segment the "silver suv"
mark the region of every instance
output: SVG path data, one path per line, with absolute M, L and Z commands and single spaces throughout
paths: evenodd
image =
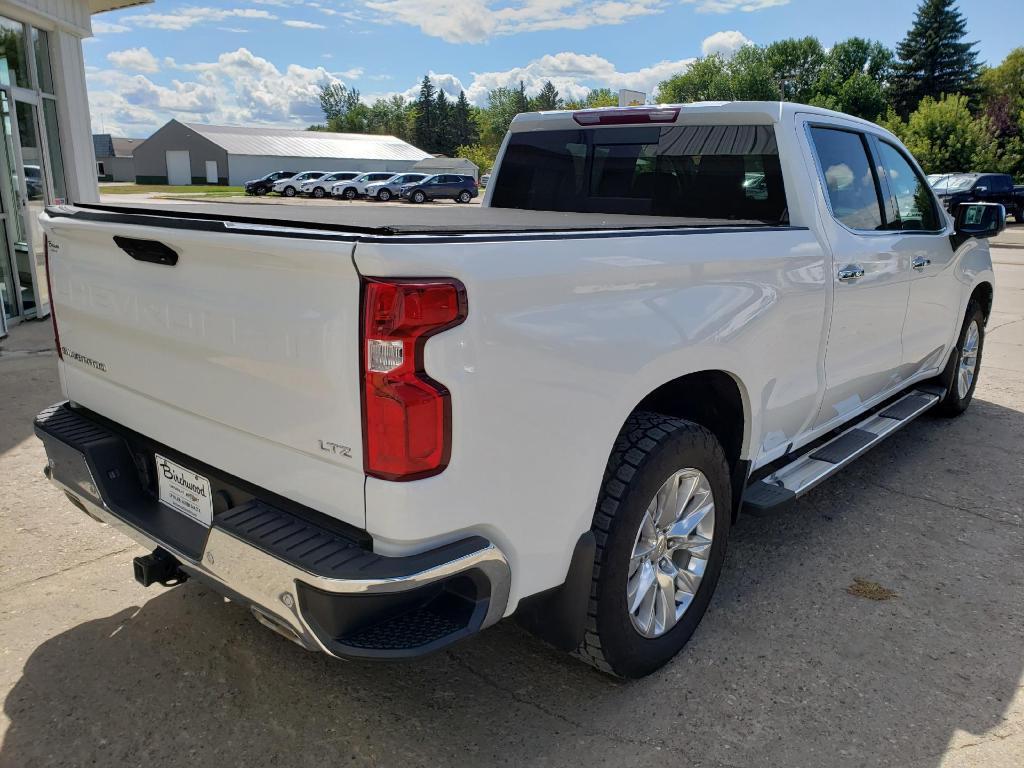
M 402 185 L 417 183 L 428 177 L 429 174 L 417 173 L 405 173 L 394 175 L 385 180 L 368 184 L 365 189 L 366 198 L 374 198 L 383 202 L 388 201 L 399 196 L 399 191 Z

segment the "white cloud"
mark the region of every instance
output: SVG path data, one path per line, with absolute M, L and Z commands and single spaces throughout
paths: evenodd
M 363 0 L 364 6 L 377 13 L 375 21 L 382 24 L 399 23 L 417 27 L 425 34 L 454 43 L 480 43 L 492 37 L 530 31 L 568 29 L 580 30 L 595 26 L 622 24 L 638 16 L 660 13 L 664 6 L 663 0 L 604 0 L 594 3 L 581 0 L 466 0 L 433 0 L 428 4 L 418 0 Z
M 157 72 L 160 68 L 156 59 L 146 47 L 139 47 L 109 53 L 106 58 L 117 68 L 134 72 L 153 73 Z
M 324 25 L 312 22 L 301 20 L 285 20 L 283 24 L 289 27 L 301 29 L 327 29 Z
M 93 20 L 91 25 L 94 35 L 107 34 L 111 34 L 127 32 L 130 28 L 126 25 L 98 20 Z
M 168 13 L 149 13 L 127 16 L 121 20 L 134 27 L 151 28 L 173 31 L 181 31 L 202 23 L 222 21 L 231 18 L 274 20 L 279 18 L 267 10 L 247 8 L 235 8 L 223 9 L 204 7 L 188 7 Z
M 131 76 L 113 68 L 87 73 L 94 124 L 105 126 L 106 131 L 131 135 L 146 135 L 173 117 L 185 121 L 236 124 L 262 124 L 301 127 L 323 120 L 318 97 L 320 85 L 342 81 L 338 74 L 355 75 L 357 68 L 345 73 L 332 73 L 322 67 L 310 68 L 294 64 L 282 69 L 245 48 L 221 54 L 214 62 L 179 63 L 173 59 L 164 59 L 163 68 L 183 74 L 182 79 L 174 79 L 167 85 L 155 83 L 142 74 Z
M 432 82 L 454 99 L 462 89 L 473 104 L 484 105 L 488 91 L 500 87 L 518 87 L 522 81 L 529 95 L 535 95 L 547 80 L 551 80 L 563 98 L 574 99 L 583 97 L 593 88 L 606 87 L 616 91 L 621 88 L 640 90 L 652 97 L 658 84 L 672 75 L 686 70 L 694 59 L 667 60 L 633 71 L 619 71 L 612 62 L 598 55 L 569 52 L 561 52 L 536 58 L 524 66 L 502 71 L 474 72 L 472 80 L 467 83 L 453 74 L 429 72 Z M 398 94 L 410 99 L 417 98 L 420 85 L 416 83 Z M 364 94 L 364 100 L 371 101 L 375 98 L 393 96 L 395 92 Z
M 740 32 L 735 30 L 717 32 L 709 36 L 702 41 L 702 52 L 705 56 L 717 54 L 729 58 L 741 48 L 754 42 Z
M 682 0 L 684 4 L 697 5 L 696 12 L 703 13 L 725 14 L 738 11 L 743 12 L 754 12 L 773 7 L 787 5 L 791 0 Z

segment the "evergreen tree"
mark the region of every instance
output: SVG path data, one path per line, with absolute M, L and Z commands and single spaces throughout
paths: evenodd
M 533 99 L 531 105 L 532 110 L 537 111 L 544 111 L 557 110 L 562 108 L 563 103 L 558 91 L 550 80 L 546 80 L 539 93 Z
M 973 97 L 977 93 L 976 82 L 980 69 L 974 43 L 963 41 L 966 31 L 966 19 L 955 5 L 955 0 L 924 0 L 917 10 L 914 23 L 897 48 L 898 61 L 894 71 L 895 101 L 898 111 L 907 116 L 925 96 L 938 100 L 944 95 L 959 93 Z
M 443 89 L 438 87 L 434 105 L 436 122 L 436 152 L 451 156 L 458 144 L 454 135 L 454 106 L 449 100 Z
M 525 83 L 521 79 L 519 88 L 516 92 L 516 108 L 517 114 L 530 111 L 530 103 L 526 93 Z
M 427 152 L 436 152 L 437 132 L 437 120 L 435 98 L 436 89 L 428 76 L 425 75 L 421 84 L 419 96 L 414 105 L 415 110 L 414 129 L 415 145 Z
M 459 97 L 455 104 L 453 112 L 453 139 L 456 147 L 466 146 L 475 144 L 479 138 L 476 123 L 473 116 L 473 112 L 464 91 L 460 91 Z

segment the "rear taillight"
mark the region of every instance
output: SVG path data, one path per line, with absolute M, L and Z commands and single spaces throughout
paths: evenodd
M 55 311 L 55 301 L 51 274 L 49 252 L 49 245 L 48 238 L 44 236 L 43 244 L 44 246 L 44 259 L 48 293 L 50 306 L 50 313 L 56 350 L 59 359 L 63 359 Z
M 362 286 L 363 427 L 365 472 L 369 475 L 387 480 L 404 481 L 436 475 L 447 466 L 451 452 L 451 404 L 449 392 L 442 384 L 431 379 L 424 370 L 424 349 L 428 338 L 462 323 L 468 313 L 465 287 L 455 279 L 407 280 L 364 279 Z

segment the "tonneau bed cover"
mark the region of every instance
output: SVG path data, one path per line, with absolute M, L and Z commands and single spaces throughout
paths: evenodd
M 456 205 L 363 204 L 327 203 L 303 205 L 246 201 L 235 203 L 195 203 L 138 205 L 109 203 L 51 207 L 46 210 L 51 216 L 116 221 L 122 215 L 124 223 L 143 223 L 139 217 L 152 217 L 148 224 L 158 226 L 221 230 L 227 222 L 235 230 L 250 227 L 325 231 L 360 236 L 447 235 L 501 233 L 525 233 L 696 228 L 781 228 L 759 221 L 543 211 Z

